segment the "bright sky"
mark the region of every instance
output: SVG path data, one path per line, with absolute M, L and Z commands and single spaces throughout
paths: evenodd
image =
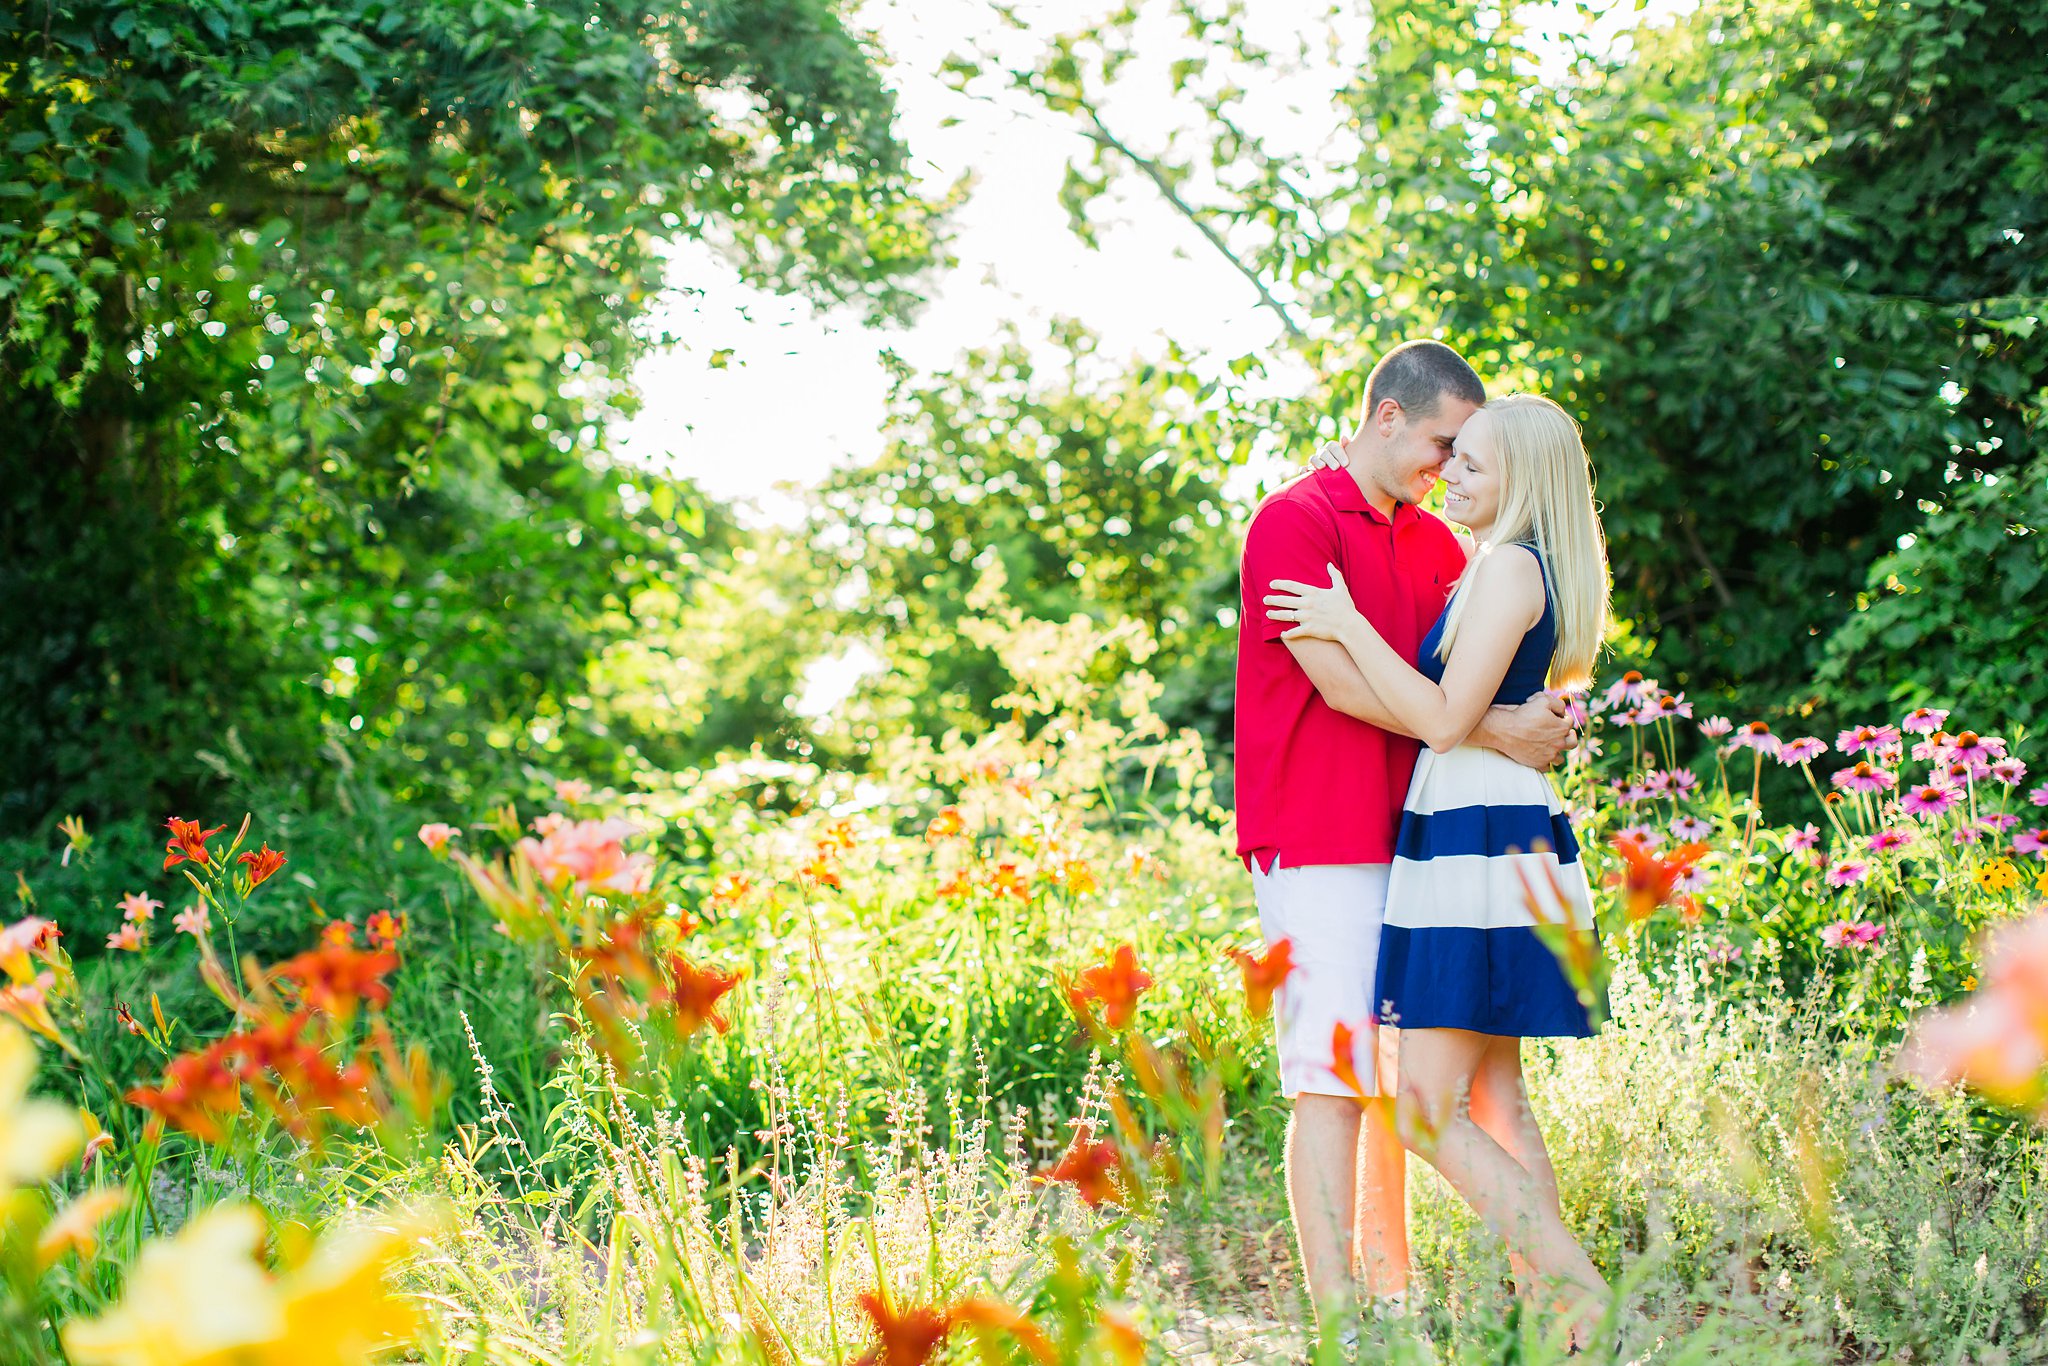
M 688 340 L 646 359 L 634 373 L 645 400 L 639 416 L 614 434 L 625 457 L 700 480 L 716 496 L 754 500 L 764 517 L 791 522 L 800 503 L 776 484 L 814 484 L 834 466 L 878 454 L 886 381 L 878 357 L 888 347 L 922 370 L 942 368 L 1013 321 L 1029 340 L 1054 316 L 1075 316 L 1101 336 L 1106 355 L 1160 354 L 1169 335 L 1195 356 L 1228 357 L 1276 342 L 1280 328 L 1244 280 L 1141 180 L 1128 176 L 1098 212 L 1100 248 L 1090 251 L 1071 234 L 1057 196 L 1067 162 L 1087 151 L 1081 137 L 1019 98 L 1005 107 L 954 93 L 937 73 L 946 56 L 996 41 L 1022 66 L 1053 36 L 1103 13 L 1110 0 L 1019 0 L 1027 34 L 1009 33 L 986 0 L 865 0 L 856 21 L 879 35 L 899 102 L 899 131 L 935 190 L 972 170 L 980 182 L 954 225 L 958 266 L 936 279 L 928 305 L 908 328 L 870 331 L 853 318 L 749 288 L 704 247 L 680 248 L 671 275 L 677 301 L 655 321 Z M 1346 75 L 1340 56 L 1290 83 L 1275 76 L 1251 90 L 1246 111 L 1256 126 L 1309 150 L 1333 140 L 1332 94 Z M 1259 0 L 1245 20 L 1255 40 L 1288 52 L 1303 31 L 1321 31 L 1324 0 Z M 1140 95 L 1108 105 L 1117 133 L 1143 151 L 1163 146 L 1175 117 L 1172 101 Z M 1610 40 L 1637 22 L 1690 6 L 1681 0 L 1606 0 L 1595 30 Z M 1179 46 L 1178 32 L 1156 4 L 1140 70 L 1162 68 Z M 1573 0 L 1539 0 L 1550 25 L 1585 23 Z M 1291 460 L 1242 472 L 1246 489 L 1284 477 Z M 1344 47 L 1359 50 L 1369 19 L 1347 18 Z M 730 348 L 731 364 L 714 370 L 709 355 Z
M 909 328 L 879 331 L 746 286 L 701 246 L 678 252 L 672 281 L 703 293 L 683 300 L 661 321 L 690 341 L 644 360 L 634 376 L 645 398 L 640 415 L 616 434 L 624 455 L 701 480 L 717 496 L 759 498 L 768 516 L 789 517 L 792 500 L 769 493 L 777 482 L 816 482 L 834 465 L 875 455 L 886 387 L 878 354 L 890 347 L 918 368 L 941 368 L 1012 320 L 1031 338 L 1054 316 L 1076 316 L 1101 335 L 1109 354 L 1159 353 L 1168 334 L 1190 349 L 1237 351 L 1277 339 L 1278 323 L 1258 308 L 1252 288 L 1145 186 L 1121 192 L 1095 252 L 1073 237 L 1057 197 L 1067 160 L 1085 150 L 1082 141 L 1052 120 L 957 95 L 935 74 L 943 58 L 998 30 L 997 18 L 980 0 L 872 0 L 858 13 L 890 53 L 902 135 L 935 187 L 973 169 L 982 178 L 955 224 L 958 266 L 937 279 L 930 303 Z M 1020 6 L 1036 33 L 1062 32 L 1100 11 L 1102 0 L 1044 0 Z M 1141 110 L 1125 112 L 1119 133 L 1143 144 L 1164 129 Z M 706 358 L 720 347 L 735 351 L 728 369 L 711 369 Z

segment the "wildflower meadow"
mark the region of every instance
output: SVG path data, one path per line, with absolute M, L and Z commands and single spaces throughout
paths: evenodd
M 264 814 L 168 819 L 163 850 L 107 849 L 79 822 L 20 881 L 21 916 L 5 929 L 0 1135 L 6 1160 L 6 1359 L 40 1363 L 843 1362 L 1337 1359 L 1307 1326 L 1277 1177 L 1278 1103 L 1267 1019 L 1289 946 L 1261 949 L 1199 740 L 1161 725 L 1143 671 L 1109 692 L 1077 678 L 1101 628 L 991 623 L 1014 684 L 1011 718 L 973 743 L 911 741 L 864 779 L 742 760 L 633 792 L 554 774 L 506 806 L 401 828 L 372 808 L 337 826 L 284 827 Z M 1603 875 L 1597 963 L 1612 1021 L 1597 1039 L 1531 1046 L 1532 1091 L 1553 1145 L 1567 1217 L 1625 1292 L 1621 1336 L 1631 1360 L 2040 1360 L 2048 1145 L 2048 785 L 2030 784 L 2020 744 L 1926 709 L 1813 738 L 1705 715 L 1635 673 L 1584 699 L 1585 739 L 1560 776 Z M 1560 1329 L 1507 1290 L 1505 1251 L 1420 1162 L 1411 1171 L 1423 1306 L 1366 1344 L 1387 1362 L 1548 1360 L 1562 1356 Z M 1767 823 L 1753 795 L 1770 769 L 1806 779 L 1811 820 Z

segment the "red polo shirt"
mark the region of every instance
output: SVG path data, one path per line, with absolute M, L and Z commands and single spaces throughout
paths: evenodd
M 1445 521 L 1412 505 L 1398 504 L 1390 521 L 1371 507 L 1348 470 L 1318 469 L 1267 497 L 1254 514 L 1243 549 L 1235 721 L 1235 795 L 1239 854 L 1284 867 L 1391 862 L 1403 803 L 1420 744 L 1332 709 L 1321 697 L 1281 637 L 1291 624 L 1270 619 L 1263 600 L 1275 578 L 1328 585 L 1327 564 L 1338 565 L 1360 610 L 1395 650 L 1411 661 L 1466 565 L 1464 546 Z

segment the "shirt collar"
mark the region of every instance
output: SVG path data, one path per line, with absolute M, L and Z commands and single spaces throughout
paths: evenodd
M 1365 497 L 1357 482 L 1346 469 L 1323 467 L 1316 472 L 1320 487 L 1336 510 L 1361 513 L 1382 525 L 1398 525 L 1417 514 L 1412 505 L 1397 502 L 1391 519 L 1381 514 Z

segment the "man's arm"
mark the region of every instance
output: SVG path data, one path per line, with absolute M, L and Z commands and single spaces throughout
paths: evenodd
M 1496 705 L 1485 711 L 1467 739 L 1469 744 L 1497 750 L 1517 762 L 1538 769 L 1553 768 L 1572 744 L 1571 727 L 1563 699 L 1542 691 L 1516 706 Z M 1300 638 L 1285 643 L 1326 704 L 1340 712 L 1387 731 L 1415 738 L 1391 713 L 1346 650 L 1334 642 Z
M 1333 709 L 1382 729 L 1404 735 L 1410 734 L 1393 715 L 1345 648 L 1333 641 L 1304 638 L 1283 642 L 1309 678 L 1324 702 Z

